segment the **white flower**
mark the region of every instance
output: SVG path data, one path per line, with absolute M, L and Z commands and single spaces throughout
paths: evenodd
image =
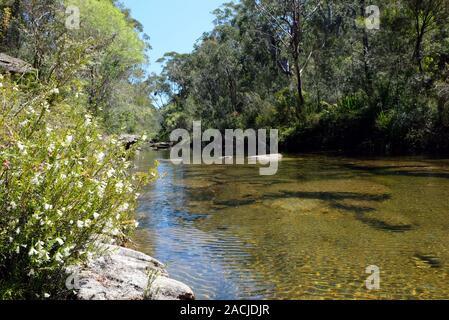
M 74 136 L 70 135 L 66 137 L 65 142 L 67 146 L 71 144 L 73 141 L 73 137 Z
M 58 242 L 58 243 L 61 247 L 64 243 L 64 241 L 60 238 L 56 238 L 55 241 Z
M 32 184 L 36 185 L 40 185 L 40 175 L 38 174 L 36 174 L 31 181 Z
M 37 254 L 39 253 L 36 249 L 32 248 L 29 250 L 29 254 L 28 252 L 29 256 L 39 255 Z
M 42 104 L 43 106 L 43 107 L 48 113 L 50 110 L 50 106 L 48 102 L 46 101 Z
M 30 269 L 29 274 L 28 272 L 28 276 L 32 276 L 36 274 L 35 273 L 34 269 Z
M 124 212 L 128 210 L 129 208 L 129 204 L 127 203 L 125 203 L 119 207 L 118 212 Z
M 92 123 L 92 116 L 90 115 L 85 115 L 85 124 L 86 126 L 90 126 Z
M 21 127 L 25 127 L 29 122 L 29 120 L 25 120 L 19 124 Z
M 16 254 L 20 254 L 20 246 L 17 246 L 15 252 L 16 250 Z
M 84 227 L 84 222 L 82 221 L 77 221 L 77 227 L 81 229 Z
M 49 298 L 52 296 L 50 294 L 46 293 L 44 293 L 44 298 Z
M 112 168 L 109 170 L 108 170 L 106 174 L 108 178 L 112 178 L 116 171 Z
M 106 182 L 103 181 L 97 188 L 97 192 L 99 197 L 102 198 L 104 197 L 105 190 L 107 185 Z
M 64 251 L 64 256 L 66 257 L 70 256 L 71 252 L 73 248 L 71 247 L 66 247 L 68 248 L 64 248 L 63 253 Z
M 137 221 L 135 221 L 135 228 L 138 228 L 139 226 L 139 222 Z
M 17 144 L 17 146 L 22 154 L 25 155 L 27 154 L 26 147 L 26 146 L 19 141 Z
M 13 211 L 14 210 L 17 208 L 17 204 L 13 201 L 11 201 L 10 203 L 10 207 Z
M 117 193 L 121 193 L 123 192 L 123 188 L 124 186 L 123 182 L 119 182 L 114 186 L 116 187 L 116 191 Z
M 96 155 L 97 162 L 101 164 L 103 161 L 105 157 L 105 154 L 102 152 L 100 152 L 100 153 Z
M 54 143 L 50 144 L 50 146 L 48 147 L 48 151 L 49 153 L 53 153 L 55 149 L 55 144 Z
M 57 210 L 57 214 L 60 218 L 61 217 L 63 216 L 63 212 L 61 210 Z
M 48 211 L 53 209 L 53 206 L 49 204 L 44 204 L 44 208 L 47 212 Z
M 96 220 L 100 217 L 100 213 L 99 215 L 96 211 L 93 215 L 94 219 Z
M 29 114 L 34 114 L 37 112 L 34 110 L 35 109 L 31 107 L 31 106 L 29 107 L 28 107 L 26 112 Z
M 65 262 L 63 260 L 63 256 L 62 254 L 58 252 L 59 253 L 56 253 L 54 257 L 57 262 L 61 263 Z
M 60 92 L 58 88 L 53 88 L 55 89 L 50 90 L 50 94 L 59 94 Z
M 147 135 L 143 135 L 142 137 L 142 141 L 146 141 L 148 137 Z

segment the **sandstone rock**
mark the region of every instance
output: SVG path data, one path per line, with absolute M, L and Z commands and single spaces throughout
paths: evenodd
M 190 288 L 186 285 L 180 282 L 163 276 L 159 276 L 154 280 L 150 286 L 150 289 L 148 293 L 148 297 L 153 300 L 194 300 L 194 294 Z
M 139 136 L 135 135 L 126 134 L 122 134 L 119 138 L 120 142 L 124 145 L 127 150 L 128 150 L 135 144 L 139 142 L 140 138 Z
M 279 209 L 288 211 L 293 212 L 297 214 L 303 214 L 320 213 L 326 206 L 322 201 L 314 199 L 294 199 L 287 198 L 283 199 L 275 200 L 269 205 L 274 209 Z
M 0 72 L 3 71 L 14 73 L 20 73 L 22 74 L 27 73 L 35 71 L 34 70 L 30 64 L 24 61 L 10 56 L 3 53 L 0 53 Z
M 105 253 L 96 258 L 92 259 L 86 266 L 73 268 L 69 272 L 76 276 L 75 290 L 79 300 L 138 300 L 151 299 L 178 300 L 182 298 L 184 300 L 193 300 L 194 296 L 192 290 L 183 284 L 168 278 L 168 274 L 165 269 L 164 265 L 160 262 L 142 253 L 121 247 L 105 245 Z M 158 291 L 152 286 L 156 285 L 161 294 L 154 295 Z

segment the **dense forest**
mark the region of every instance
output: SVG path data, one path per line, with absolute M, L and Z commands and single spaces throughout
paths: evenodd
M 203 126 L 223 130 L 227 128 L 280 129 L 282 150 L 297 151 L 319 150 L 382 154 L 413 153 L 444 153 L 449 151 L 449 5 L 446 0 L 427 0 L 375 1 L 381 13 L 378 21 L 373 3 L 365 0 L 340 1 L 324 0 L 241 0 L 226 4 L 215 11 L 215 28 L 204 34 L 190 54 L 168 53 L 158 61 L 165 64 L 160 76 L 146 72 L 151 46 L 142 26 L 118 0 L 0 0 L 0 299 L 40 299 L 70 297 L 64 286 L 66 267 L 87 261 L 97 250 L 97 241 L 125 242 L 136 226 L 135 215 L 140 188 L 157 176 L 156 172 L 131 173 L 133 150 L 125 150 L 117 135 L 124 133 L 143 134 L 142 139 L 166 139 L 173 129 L 183 128 L 190 129 L 194 120 L 203 120 Z M 20 68 L 3 68 L 9 61 L 20 61 Z
M 374 2 L 363 0 L 342 1 L 322 0 L 244 0 L 227 4 L 216 11 L 215 28 L 203 36 L 191 54 L 168 53 L 161 61 L 166 61 L 163 75 L 154 79 L 158 94 L 168 98 L 170 103 L 163 108 L 162 137 L 175 128 L 189 128 L 193 120 L 201 119 L 206 126 L 216 128 L 280 128 L 282 148 L 290 151 L 325 150 L 383 154 L 414 153 L 441 153 L 449 151 L 449 2 L 442 0 L 409 0 L 393 1 L 381 0 Z M 380 10 L 380 23 L 376 27 L 376 8 L 369 5 L 376 5 Z
M 110 133 L 156 133 L 158 129 L 158 116 L 151 100 L 151 85 L 144 69 L 148 63 L 149 37 L 143 33 L 141 24 L 131 17 L 130 12 L 117 1 L 72 0 L 68 1 L 45 0 L 41 1 L 10 1 L 2 0 L 0 6 L 0 52 L 19 58 L 30 63 L 38 72 L 39 83 L 50 83 L 63 90 L 66 95 L 77 88 L 88 110 L 100 118 L 105 130 Z M 74 6 L 79 11 L 71 11 Z

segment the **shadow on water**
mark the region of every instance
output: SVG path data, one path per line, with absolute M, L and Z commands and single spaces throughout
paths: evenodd
M 211 193 L 206 190 L 191 190 L 188 192 L 191 197 L 198 193 L 202 195 L 195 197 L 199 200 L 208 200 L 212 201 L 213 207 L 216 211 L 225 210 L 231 208 L 248 206 L 268 200 L 303 199 L 310 199 L 328 202 L 329 207 L 354 214 L 357 220 L 373 228 L 384 231 L 393 232 L 405 232 L 413 229 L 413 225 L 397 225 L 380 220 L 373 217 L 365 217 L 365 213 L 372 212 L 376 212 L 376 208 L 365 206 L 348 205 L 338 202 L 344 200 L 357 200 L 371 202 L 383 202 L 391 199 L 391 195 L 387 194 L 378 195 L 346 192 L 295 192 L 281 191 L 275 194 L 265 194 L 258 198 L 242 199 L 214 200 L 215 194 Z M 205 214 L 198 217 L 205 218 Z M 189 215 L 187 219 L 193 219 Z
M 370 174 L 382 176 L 397 176 L 421 178 L 436 178 L 449 179 L 449 172 L 435 172 L 430 170 L 426 171 L 421 171 L 411 170 L 409 169 L 417 169 L 428 168 L 428 166 L 420 165 L 422 166 L 378 166 L 380 167 L 372 166 L 366 166 L 350 164 L 347 164 L 343 166 L 349 169 L 354 170 L 365 172 L 369 172 Z M 408 168 L 409 170 L 403 170 Z

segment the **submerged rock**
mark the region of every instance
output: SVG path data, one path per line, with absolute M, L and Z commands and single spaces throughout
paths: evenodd
M 279 209 L 288 211 L 293 212 L 298 214 L 302 214 L 321 213 L 326 207 L 322 201 L 314 199 L 296 199 L 292 198 L 292 199 L 287 198 L 285 199 L 281 199 L 273 201 L 270 205 L 273 209 Z
M 76 276 L 75 290 L 77 293 L 77 300 L 143 300 L 147 299 L 156 300 L 194 300 L 194 295 L 191 289 L 187 286 L 175 280 L 169 279 L 164 265 L 160 262 L 142 253 L 132 250 L 115 246 L 105 246 L 105 253 L 96 258 L 92 259 L 86 266 L 73 268 L 70 273 Z
M 441 259 L 433 255 L 425 254 L 421 254 L 417 253 L 413 258 L 417 267 L 420 268 L 441 268 L 442 264 Z

